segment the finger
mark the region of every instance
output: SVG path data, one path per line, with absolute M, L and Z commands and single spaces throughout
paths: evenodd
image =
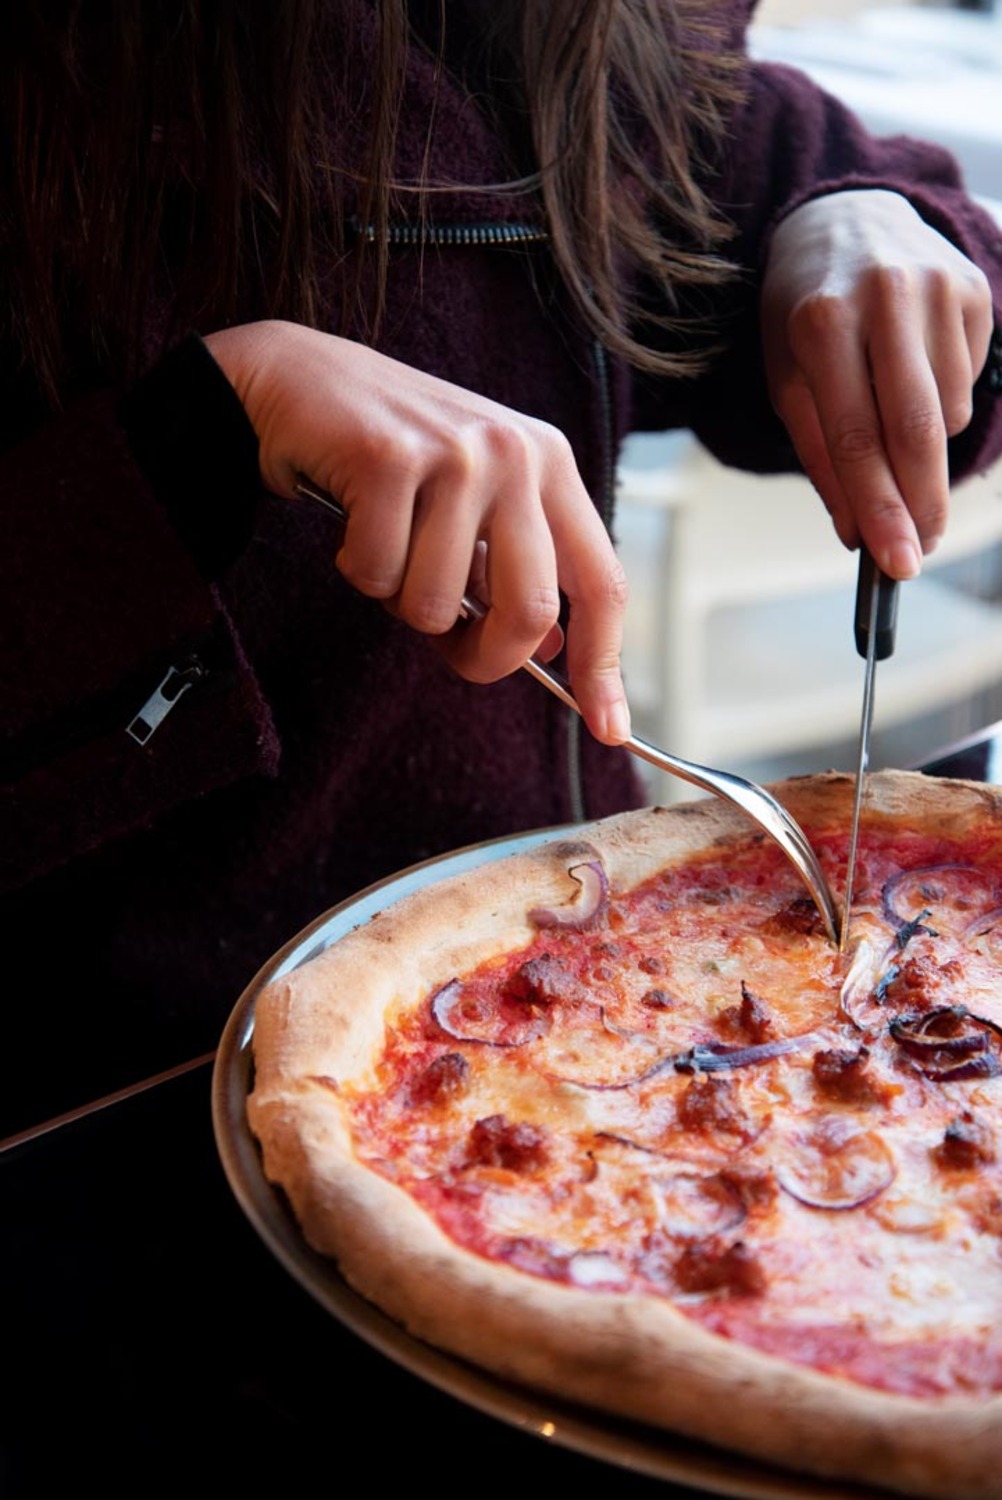
M 913 523 L 923 552 L 932 552 L 945 530 L 949 505 L 949 478 L 947 458 L 947 433 L 941 393 L 930 364 L 923 329 L 917 328 L 913 309 L 898 301 L 874 320 L 870 345 L 873 386 L 886 449 L 899 490 Z
M 348 515 L 336 561 L 339 572 L 358 591 L 375 599 L 390 600 L 398 594 L 404 581 L 409 550 L 414 506 L 413 486 L 399 481 L 374 478 L 367 484 L 364 496 L 343 505 Z
M 486 541 L 480 540 L 476 546 L 467 587 L 467 595 L 489 609 L 491 601 L 491 594 L 486 565 L 487 551 Z M 532 654 L 545 662 L 549 662 L 558 655 L 563 648 L 565 639 L 563 628 L 559 623 L 555 623 L 539 642 Z
M 622 679 L 620 662 L 625 610 L 628 598 L 628 581 L 609 537 L 575 470 L 572 477 L 564 470 L 553 491 L 555 497 L 548 511 L 557 557 L 560 586 L 568 601 L 567 660 L 571 683 L 584 719 L 594 737 L 605 743 L 619 744 L 630 734 L 630 714 Z
M 958 301 L 956 285 L 950 282 L 946 285 L 935 284 L 930 291 L 930 301 L 926 316 L 926 343 L 930 363 L 936 383 L 947 434 L 952 438 L 968 426 L 973 413 L 973 388 L 987 355 L 991 329 L 990 292 L 986 318 L 978 298 L 970 306 L 963 297 Z
M 609 605 L 596 608 L 596 592 L 590 589 L 587 605 L 571 600 L 567 638 L 567 658 L 569 677 L 581 713 L 591 733 L 602 743 L 613 745 L 622 743 L 631 733 L 630 713 L 621 674 L 622 626 L 619 605 L 626 600 L 626 580 L 621 568 L 617 567 L 608 573 L 603 590 Z
M 892 578 L 907 579 L 918 573 L 922 564 L 919 536 L 900 489 L 885 443 L 879 410 L 874 398 L 868 362 L 856 330 L 846 322 L 844 305 L 836 299 L 824 299 L 812 309 L 818 338 L 805 344 L 800 363 L 814 399 L 833 471 L 848 501 L 860 533 L 879 567 Z
M 462 614 L 462 600 L 469 587 L 471 576 L 480 568 L 478 544 L 489 497 L 490 475 L 485 471 L 472 444 L 468 446 L 457 438 L 451 443 L 448 458 L 440 458 L 434 470 L 421 485 L 414 508 L 405 574 L 396 603 L 396 613 L 413 628 L 428 635 L 441 636 L 452 630 Z
M 977 266 L 965 259 L 964 266 L 966 277 L 963 299 L 963 316 L 965 337 L 971 361 L 971 385 L 978 379 L 988 359 L 995 324 L 993 295 L 991 285 L 985 273 Z
M 453 659 L 458 670 L 475 681 L 493 681 L 517 669 L 544 645 L 552 651 L 561 606 L 554 544 L 533 479 L 530 490 L 515 488 L 501 495 L 492 507 L 487 522 L 486 551 L 486 596 L 490 605 L 476 632 L 465 632 L 455 645 Z
M 774 404 L 788 431 L 805 474 L 817 491 L 831 519 L 838 538 L 849 551 L 855 550 L 860 544 L 860 534 L 852 509 L 832 464 L 812 394 L 802 379 L 795 375 L 777 395 Z
M 565 644 L 565 632 L 559 623 L 554 625 L 537 647 L 533 654 L 541 661 L 548 663 L 560 654 Z

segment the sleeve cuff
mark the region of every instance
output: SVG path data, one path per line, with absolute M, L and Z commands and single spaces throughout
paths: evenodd
M 118 410 L 133 454 L 203 575 L 209 580 L 219 577 L 243 550 L 253 533 L 262 488 L 256 434 L 233 388 L 198 335 L 192 332 L 169 352 L 122 397 Z

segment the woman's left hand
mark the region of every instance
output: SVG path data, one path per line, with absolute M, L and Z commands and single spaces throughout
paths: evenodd
M 933 550 L 946 528 L 949 500 L 947 438 L 964 430 L 972 416 L 972 388 L 987 358 L 993 322 L 991 294 L 986 276 L 896 193 L 882 190 L 853 190 L 818 197 L 795 210 L 778 226 L 771 243 L 762 296 L 764 354 L 772 403 L 788 429 L 802 465 L 824 501 L 841 541 L 852 550 L 864 540 L 879 567 L 893 578 L 906 579 L 920 571 L 922 555 Z

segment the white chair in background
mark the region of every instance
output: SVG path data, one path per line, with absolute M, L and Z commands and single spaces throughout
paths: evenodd
M 863 665 L 854 648 L 853 626 L 857 557 L 843 548 L 815 491 L 801 475 L 754 476 L 722 466 L 688 434 L 634 434 L 626 444 L 618 476 L 618 543 L 632 585 L 624 649 L 625 675 L 638 730 L 680 757 L 737 771 L 752 761 L 851 742 L 858 733 Z M 989 597 L 1002 543 L 1002 466 L 955 488 L 948 534 L 919 577 L 900 588 L 895 653 L 880 669 L 875 706 L 881 728 L 915 719 L 945 705 L 962 703 L 1002 679 L 1002 602 Z M 693 788 L 672 777 L 654 777 L 651 794 L 661 802 L 691 797 Z

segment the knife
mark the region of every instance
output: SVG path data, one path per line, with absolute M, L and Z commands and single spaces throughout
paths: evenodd
M 866 659 L 854 796 L 839 949 L 844 952 L 847 942 L 854 882 L 860 817 L 864 793 L 864 780 L 868 764 L 870 735 L 873 713 L 875 663 L 893 654 L 897 619 L 898 583 L 879 570 L 867 548 L 861 544 L 855 605 L 854 628 L 856 651 Z

